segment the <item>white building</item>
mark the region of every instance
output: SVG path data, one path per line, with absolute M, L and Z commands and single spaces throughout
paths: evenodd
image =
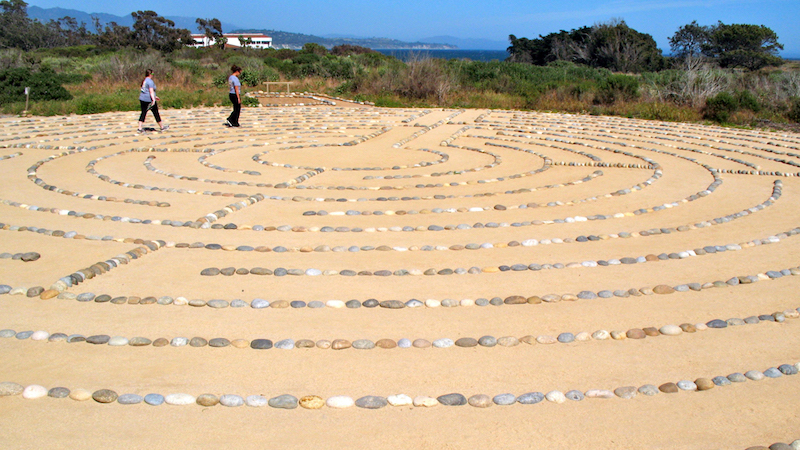
M 251 39 L 247 47 L 261 49 L 272 48 L 272 38 L 263 34 L 243 33 L 226 33 L 222 36 L 227 39 L 226 47 L 237 48 L 243 47 L 240 39 Z M 208 47 L 214 45 L 215 40 L 202 34 L 193 34 L 192 37 L 195 43 L 194 47 Z

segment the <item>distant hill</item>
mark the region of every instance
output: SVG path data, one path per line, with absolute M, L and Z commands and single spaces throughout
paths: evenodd
M 455 49 L 459 46 L 446 43 L 437 43 L 429 38 L 426 42 L 407 42 L 386 38 L 357 38 L 345 36 L 322 37 L 318 36 L 272 30 L 243 29 L 235 25 L 222 22 L 223 32 L 230 33 L 263 33 L 273 37 L 273 47 L 279 48 L 300 49 L 306 43 L 316 43 L 328 48 L 338 45 L 349 44 L 375 49 L 407 49 L 422 50 L 445 49 Z M 79 23 L 84 22 L 90 31 L 94 31 L 93 17 L 99 18 L 102 27 L 111 22 L 124 26 L 133 26 L 133 18 L 129 15 L 123 16 L 101 13 L 88 13 L 72 9 L 56 8 L 42 8 L 35 6 L 29 6 L 27 10 L 29 17 L 44 23 L 68 16 L 74 18 Z M 184 28 L 193 33 L 197 33 L 196 18 L 173 16 L 165 16 L 165 18 L 172 20 L 177 28 Z
M 234 33 L 263 33 L 273 38 L 273 47 L 278 48 L 300 49 L 306 43 L 316 43 L 330 49 L 335 46 L 347 44 L 360 46 L 373 49 L 407 49 L 422 50 L 445 49 L 456 49 L 458 46 L 441 43 L 407 42 L 386 38 L 358 38 L 343 36 L 323 37 L 319 36 L 273 30 L 255 29 L 237 29 L 229 32 Z
M 115 22 L 120 25 L 129 27 L 133 25 L 133 19 L 131 15 L 119 16 L 103 13 L 88 13 L 81 11 L 71 9 L 57 8 L 42 8 L 35 6 L 29 6 L 27 9 L 28 15 L 31 19 L 35 19 L 43 23 L 47 23 L 51 20 L 57 20 L 66 16 L 74 18 L 79 24 L 82 22 L 86 24 L 88 30 L 94 31 L 93 21 L 92 17 L 96 17 L 100 19 L 101 25 L 104 26 L 108 23 Z M 177 28 L 184 28 L 193 33 L 198 33 L 196 21 L 196 18 L 183 17 L 179 16 L 165 16 L 166 19 L 172 20 Z M 222 25 L 224 30 L 238 28 L 236 25 L 223 22 Z M 131 12 L 139 10 L 133 8 Z

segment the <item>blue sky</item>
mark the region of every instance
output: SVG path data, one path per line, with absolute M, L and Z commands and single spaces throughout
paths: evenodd
M 276 1 L 254 0 L 173 0 L 118 2 L 103 0 L 28 0 L 28 4 L 46 8 L 59 7 L 92 12 L 126 15 L 135 10 L 153 10 L 162 15 L 213 18 L 247 28 L 271 29 L 317 35 L 339 34 L 363 37 L 385 37 L 411 41 L 434 36 L 448 35 L 463 38 L 478 38 L 506 42 L 509 34 L 531 38 L 563 29 L 567 30 L 616 18 L 624 19 L 633 29 L 652 35 L 663 50 L 669 51 L 668 39 L 680 26 L 696 20 L 704 26 L 718 22 L 764 25 L 774 29 L 785 48 L 783 56 L 800 56 L 800 28 L 797 24 L 800 13 L 800 0 L 565 0 L 556 2 L 539 0 L 408 0 L 401 1 L 363 0 L 338 1 L 334 0 L 292 0 Z

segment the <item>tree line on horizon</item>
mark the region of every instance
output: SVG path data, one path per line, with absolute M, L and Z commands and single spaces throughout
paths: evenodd
M 616 72 L 631 73 L 656 72 L 679 65 L 694 64 L 701 62 L 711 62 L 722 68 L 741 68 L 753 71 L 770 66 L 780 66 L 785 61 L 777 54 L 783 47 L 774 31 L 763 25 L 737 24 L 725 24 L 720 21 L 716 25 L 701 26 L 696 21 L 680 27 L 673 36 L 669 38 L 672 56 L 664 56 L 651 35 L 639 32 L 628 26 L 622 19 L 614 19 L 608 22 L 566 31 L 562 30 L 532 39 L 510 35 L 509 61 L 542 65 L 558 61 L 566 61 L 598 68 L 605 68 Z

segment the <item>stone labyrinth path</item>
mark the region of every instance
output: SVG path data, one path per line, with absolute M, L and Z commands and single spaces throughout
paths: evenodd
M 0 146 L 0 409 L 5 423 L 0 438 L 21 448 L 30 439 L 92 447 L 114 441 L 132 447 L 158 442 L 179 445 L 268 438 L 279 447 L 303 444 L 331 446 L 413 443 L 419 448 L 497 443 L 500 447 L 549 448 L 584 446 L 626 448 L 743 448 L 787 444 L 800 437 L 796 405 L 800 398 L 800 295 L 800 135 L 624 119 L 508 111 L 387 109 L 359 105 L 246 109 L 240 129 L 221 127 L 226 109 L 167 110 L 168 132 L 135 134 L 132 113 L 1 119 Z M 152 433 L 133 438 L 128 427 L 145 427 Z M 32 420 L 49 434 L 31 438 Z M 109 426 L 106 436 L 90 430 Z

